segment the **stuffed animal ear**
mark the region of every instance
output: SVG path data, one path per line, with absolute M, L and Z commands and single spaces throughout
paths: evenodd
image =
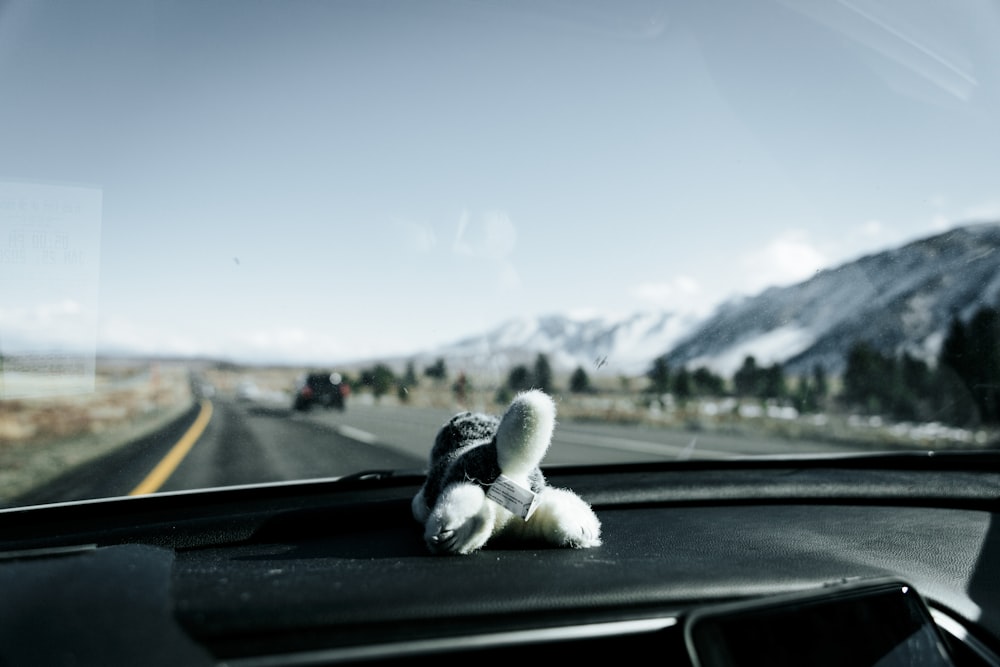
M 555 425 L 556 408 L 552 398 L 540 390 L 531 390 L 517 394 L 501 419 L 496 434 L 496 440 L 498 463 L 501 470 L 507 476 L 517 479 L 526 478 L 533 469 L 539 466 L 550 444 Z

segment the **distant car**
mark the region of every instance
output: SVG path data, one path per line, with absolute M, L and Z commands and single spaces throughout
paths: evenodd
M 303 411 L 317 405 L 327 408 L 335 408 L 341 410 L 345 408 L 346 399 L 350 392 L 349 386 L 339 373 L 316 372 L 304 375 L 299 380 L 295 389 L 293 403 L 294 409 Z

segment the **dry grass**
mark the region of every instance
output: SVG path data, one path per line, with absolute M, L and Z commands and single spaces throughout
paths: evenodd
M 13 498 L 36 486 L 52 479 L 69 469 L 107 453 L 137 438 L 159 429 L 191 406 L 193 400 L 186 370 L 180 367 L 156 365 L 138 365 L 125 368 L 99 369 L 93 392 L 63 396 L 0 401 L 0 500 Z

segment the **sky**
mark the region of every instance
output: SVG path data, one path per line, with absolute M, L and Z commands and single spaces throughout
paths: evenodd
M 328 363 L 414 353 L 487 331 L 512 318 L 551 314 L 611 318 L 651 310 L 706 314 L 725 299 L 799 281 L 825 268 L 963 224 L 1000 219 L 1000 7 L 988 0 L 940 2 L 874 0 L 742 2 L 361 2 L 44 2 L 0 1 L 0 354 L 56 350 L 205 356 L 257 362 Z

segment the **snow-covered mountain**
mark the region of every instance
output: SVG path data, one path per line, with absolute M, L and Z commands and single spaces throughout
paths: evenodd
M 602 318 L 576 319 L 560 315 L 550 315 L 534 319 L 524 318 L 509 320 L 486 334 L 466 338 L 436 350 L 432 356 L 444 357 L 452 368 L 463 366 L 480 369 L 495 368 L 501 372 L 512 364 L 532 364 L 539 353 L 545 353 L 554 369 L 569 370 L 581 366 L 589 372 L 624 374 L 643 373 L 652 359 L 688 333 L 698 321 L 692 316 L 685 316 L 664 312 L 636 313 L 622 321 Z
M 832 374 L 842 369 L 847 349 L 857 340 L 865 340 L 886 353 L 905 351 L 929 359 L 935 356 L 954 313 L 965 319 L 983 305 L 1000 305 L 1000 223 L 965 226 L 823 271 L 795 286 L 768 289 L 756 296 L 727 302 L 706 319 L 663 312 L 638 313 L 622 320 L 598 318 L 582 320 L 559 315 L 512 320 L 482 335 L 469 337 L 420 356 L 427 358 L 444 357 L 452 368 L 466 367 L 503 373 L 514 363 L 532 363 L 539 353 L 546 354 L 554 368 L 568 371 L 580 365 L 590 373 L 637 374 L 647 371 L 653 359 L 665 353 L 671 365 L 704 366 L 728 376 L 751 354 L 761 366 L 781 362 L 789 373 L 804 372 L 821 363 Z
M 667 347 L 670 365 L 706 366 L 729 376 L 749 354 L 760 364 L 782 363 L 789 373 L 808 371 L 817 363 L 833 374 L 843 369 L 846 352 L 854 342 L 865 340 L 887 355 L 905 351 L 926 359 L 935 358 L 953 315 L 968 319 L 975 310 L 985 305 L 1000 306 L 1000 224 L 983 224 L 959 228 L 826 270 L 799 284 L 782 288 L 770 288 L 757 296 L 725 304 L 680 341 Z

